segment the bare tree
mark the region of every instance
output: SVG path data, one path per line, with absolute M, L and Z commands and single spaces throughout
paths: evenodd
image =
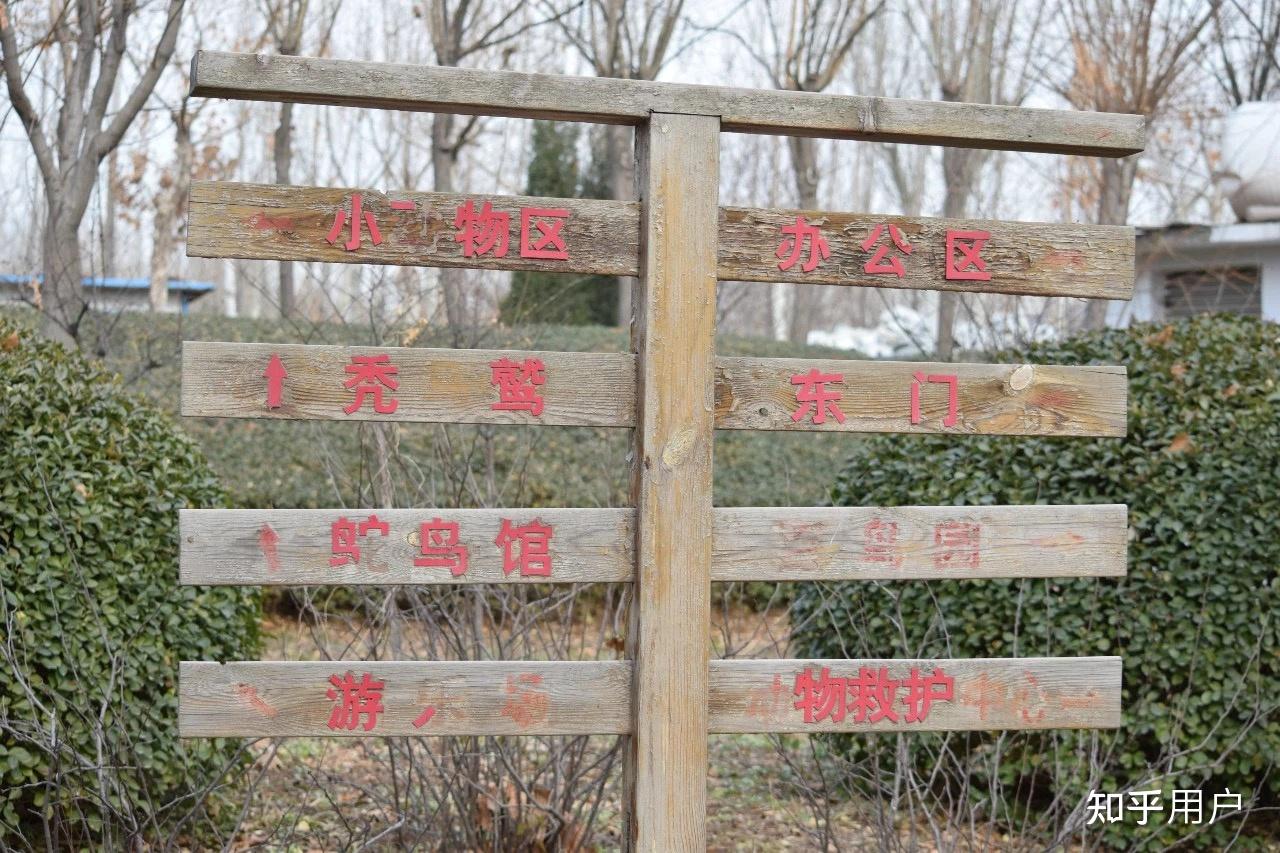
M 102 161 L 115 149 L 154 89 L 174 50 L 186 0 L 169 0 L 159 38 L 127 97 L 112 107 L 129 47 L 128 24 L 138 17 L 139 5 L 135 0 L 82 0 L 52 5 L 45 32 L 33 38 L 29 47 L 38 63 L 42 55 L 52 50 L 52 83 L 45 95 L 55 101 L 57 117 L 49 131 L 32 89 L 32 75 L 23 67 L 16 26 L 7 0 L 0 0 L 0 48 L 9 98 L 27 133 L 44 185 L 46 208 L 42 247 L 43 285 L 41 295 L 46 335 L 68 342 L 78 342 L 80 325 L 89 307 L 81 285 L 83 264 L 78 232 L 94 189 Z
M 1275 0 L 1255 0 L 1247 5 L 1235 0 L 1219 8 L 1213 18 L 1212 42 L 1218 56 L 1213 72 L 1219 85 L 1231 103 L 1237 106 L 1246 102 L 1264 100 L 1280 92 L 1280 3 Z
M 581 0 L 570 5 L 567 13 L 558 11 L 553 0 L 544 0 L 544 5 L 574 49 L 584 58 L 596 76 L 640 80 L 654 80 L 668 61 L 680 51 L 672 46 L 683 20 L 684 0 Z M 634 129 L 628 126 L 613 125 L 606 128 L 605 156 L 610 165 L 612 198 L 622 200 L 634 199 Z M 631 320 L 631 278 L 619 278 L 618 323 L 625 327 Z
M 459 66 L 471 58 L 505 45 L 545 21 L 528 19 L 519 4 L 504 5 L 485 0 L 428 0 L 415 9 L 415 13 L 426 17 L 435 63 L 444 66 Z M 438 192 L 454 192 L 456 172 L 462 150 L 475 139 L 481 124 L 480 117 L 471 116 L 462 121 L 453 114 L 438 114 L 433 117 L 431 134 L 434 189 Z M 452 329 L 459 329 L 470 321 L 463 270 L 442 268 L 439 273 L 447 321 Z M 502 56 L 503 63 L 510 59 L 512 51 L 507 49 Z
M 1064 0 L 1059 10 L 1075 61 L 1070 77 L 1055 84 L 1059 92 L 1077 109 L 1142 114 L 1150 124 L 1161 116 L 1176 85 L 1200 57 L 1206 45 L 1201 34 L 1217 12 L 1223 0 L 1202 3 L 1191 0 Z M 1123 224 L 1127 221 L 1132 190 L 1137 174 L 1138 154 L 1125 158 L 1103 158 L 1097 166 L 1096 221 L 1101 224 Z M 1087 327 L 1100 327 L 1105 321 L 1107 303 L 1101 299 L 1089 301 L 1085 320 Z
M 818 92 L 826 90 L 839 74 L 857 39 L 869 23 L 884 7 L 884 0 L 834 0 L 793 0 L 785 22 L 781 20 L 777 0 L 762 0 L 766 49 L 757 46 L 759 31 L 748 34 L 735 30 L 729 32 L 767 73 L 773 87 L 789 91 Z M 816 140 L 808 137 L 788 137 L 797 205 L 805 210 L 817 210 L 820 181 Z M 819 293 L 809 286 L 792 286 L 792 303 L 788 327 L 788 338 L 795 343 L 805 343 L 816 319 Z
M 1021 104 L 1029 93 L 1033 78 L 1031 66 L 1040 38 L 1044 7 L 1038 5 L 1003 3 L 993 0 L 950 0 L 936 3 L 917 0 L 909 21 L 933 71 L 943 101 L 954 102 Z M 985 166 L 992 161 L 993 152 L 983 149 L 947 147 L 941 152 L 944 184 L 943 215 L 951 219 L 970 215 L 975 186 Z M 938 359 L 951 360 L 954 348 L 954 326 L 960 294 L 940 291 L 935 348 Z

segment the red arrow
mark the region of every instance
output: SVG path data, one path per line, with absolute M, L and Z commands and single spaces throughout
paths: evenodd
M 279 540 L 279 535 L 269 524 L 265 524 L 259 529 L 258 540 L 259 546 L 266 560 L 268 571 L 274 573 L 280 571 L 280 564 L 277 547 Z
M 282 404 L 282 397 L 283 381 L 288 375 L 278 354 L 273 353 L 266 369 L 262 375 L 267 379 L 267 389 L 266 406 L 270 409 L 279 408 Z

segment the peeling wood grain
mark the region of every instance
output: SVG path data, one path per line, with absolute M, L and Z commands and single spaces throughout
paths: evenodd
M 180 509 L 180 582 L 201 585 L 357 585 L 632 582 L 634 575 L 634 509 L 368 509 Z M 1126 570 L 1127 510 L 1123 505 L 963 507 L 761 507 L 715 508 L 711 581 L 913 580 L 1124 576 Z M 504 518 L 519 526 L 537 520 L 551 528 L 551 577 L 526 577 L 505 571 L 504 550 L 494 543 Z M 422 524 L 439 518 L 459 524 L 458 541 L 467 547 L 468 570 L 457 577 L 446 567 L 418 567 Z M 359 524 L 372 516 L 388 526 L 387 536 L 374 531 L 358 539 L 358 559 L 333 566 L 332 525 L 340 518 Z M 273 563 L 262 550 L 262 530 L 273 531 Z
M 191 189 L 187 248 L 189 256 L 341 263 L 364 263 L 635 276 L 639 265 L 639 204 L 632 202 L 406 192 L 386 193 L 366 188 L 291 187 L 255 184 L 196 182 Z M 1134 281 L 1134 231 L 1131 227 L 891 216 L 852 213 L 720 207 L 717 276 L 721 280 L 776 282 L 1123 299 L 1131 298 Z M 510 218 L 506 257 L 487 253 L 465 258 L 453 222 L 458 207 L 469 200 L 477 211 L 485 202 Z M 544 260 L 519 257 L 521 207 L 563 209 L 571 214 L 562 226 L 569 260 Z M 992 235 L 979 252 L 991 280 L 973 281 L 946 279 L 948 231 L 984 231 Z M 793 225 L 798 217 L 820 229 L 831 254 L 808 273 L 799 262 L 784 270 L 777 253 L 785 238 L 780 228 Z M 357 192 L 377 223 L 382 242 L 374 246 L 367 236 L 357 250 L 345 251 L 346 229 L 335 246 L 327 241 L 337 212 Z M 913 251 L 900 259 L 904 275 L 870 274 L 863 269 L 875 252 L 861 247 L 881 224 L 897 227 Z M 391 200 L 414 202 L 415 210 L 391 210 Z
M 179 690 L 179 734 L 183 737 L 521 735 L 580 734 L 624 734 L 631 731 L 631 661 L 546 662 L 496 661 L 401 662 L 397 661 L 312 661 L 304 662 L 181 662 Z M 706 685 L 708 728 L 711 733 L 790 732 L 882 732 L 1116 728 L 1120 722 L 1121 660 L 1117 657 L 1072 658 L 788 660 L 715 660 L 696 683 Z M 915 668 L 921 676 L 940 672 L 952 680 L 951 699 L 934 701 L 921 721 L 906 722 L 908 688 L 896 685 L 891 707 L 899 718 L 859 722 L 852 706 L 842 718 L 806 722 L 795 678 L 807 670 L 816 678 L 825 667 L 831 677 L 856 679 L 863 668 L 878 673 L 883 666 L 891 680 L 903 682 Z M 357 683 L 368 672 L 371 682 L 382 684 L 372 730 L 364 728 L 370 716 L 360 714 L 355 728 L 329 726 L 338 697 L 329 698 L 331 675 L 341 679 L 349 672 Z
M 921 580 L 995 578 L 1118 577 L 1126 574 L 1127 537 L 1127 509 L 1124 505 L 1029 506 L 848 508 L 844 507 L 777 507 L 717 508 L 712 578 L 717 581 Z
M 367 585 L 513 583 L 631 582 L 634 570 L 633 509 L 367 509 L 180 509 L 180 582 L 187 584 L 246 585 Z M 505 519 L 518 528 L 536 521 L 553 530 L 548 542 L 551 576 L 523 575 L 518 567 L 507 572 L 506 548 L 495 543 Z M 437 520 L 458 524 L 456 543 L 466 549 L 466 572 L 454 576 L 450 565 L 459 565 L 452 548 L 434 547 L 428 531 L 429 561 L 439 564 L 419 567 L 414 561 L 423 558 L 422 525 Z M 337 557 L 331 534 L 333 523 L 342 518 L 359 525 L 372 517 L 386 526 L 387 534 L 374 530 L 353 540 L 359 551 L 355 561 Z M 269 564 L 260 546 L 259 533 L 265 527 L 275 531 L 274 568 Z M 512 558 L 518 560 L 522 550 L 513 543 Z
M 977 104 L 722 87 L 642 81 L 311 58 L 198 51 L 193 62 L 191 92 L 196 96 L 636 125 L 647 123 L 651 113 L 677 113 L 719 116 L 723 131 L 1116 157 L 1140 152 L 1145 145 L 1145 123 L 1142 116 Z
M 456 423 L 486 423 L 627 427 L 635 425 L 635 355 L 622 353 L 575 353 L 188 342 L 183 347 L 182 412 L 183 416 Z M 715 359 L 715 427 L 721 429 L 1119 437 L 1126 434 L 1127 379 L 1124 367 L 1025 365 L 719 357 Z M 379 415 L 368 400 L 348 415 L 344 410 L 355 401 L 355 392 L 343 386 L 352 356 L 386 355 L 398 369 L 397 410 Z M 491 363 L 503 358 L 518 362 L 536 358 L 545 364 L 546 383 L 537 389 L 545 401 L 542 414 L 494 409 L 501 396 L 492 382 Z M 814 372 L 843 379 L 823 384 L 823 392 L 840 394 L 832 403 L 845 419 L 841 423 L 830 410 L 819 424 L 814 410 L 795 421 L 794 414 L 806 408 L 792 379 Z M 263 374 L 272 356 L 278 354 L 287 372 L 280 406 L 269 408 Z M 689 435 L 674 435 L 661 454 L 670 463 L 686 452 Z M 956 376 L 956 411 L 950 426 L 949 389 L 945 383 L 927 381 L 929 376 Z M 927 378 L 919 387 L 919 422 L 912 423 L 912 387 L 918 372 Z
M 958 363 L 729 358 L 717 359 L 716 426 L 721 429 L 807 430 L 865 432 L 1124 437 L 1127 429 L 1127 381 L 1125 368 L 1108 366 L 997 365 Z M 839 376 L 843 379 L 822 384 L 822 392 L 841 395 L 830 403 L 845 417 L 842 423 L 829 408 L 820 424 L 816 402 L 798 422 L 793 416 L 807 407 L 798 398 L 793 378 L 807 376 L 814 370 L 826 377 Z M 928 377 L 955 376 L 956 400 L 953 423 L 948 384 Z M 912 423 L 912 385 L 919 384 L 919 422 Z M 916 375 L 922 374 L 926 381 L 917 383 Z

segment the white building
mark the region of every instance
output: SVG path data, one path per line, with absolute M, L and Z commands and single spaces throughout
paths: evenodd
M 1171 320 L 1210 311 L 1220 311 L 1256 316 L 1280 323 L 1280 221 L 1264 222 L 1244 222 L 1227 225 L 1173 225 L 1156 229 L 1140 229 L 1137 237 L 1135 291 L 1131 302 L 1113 302 L 1108 309 L 1108 324 L 1126 327 L 1131 322 Z

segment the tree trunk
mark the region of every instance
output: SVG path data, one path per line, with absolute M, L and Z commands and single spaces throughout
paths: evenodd
M 73 215 L 57 202 L 56 197 L 50 199 L 50 213 L 47 217 L 43 237 L 42 255 L 44 274 L 37 301 L 44 314 L 42 326 L 45 336 L 69 346 L 78 346 L 79 325 L 88 307 L 83 290 L 82 255 L 78 240 L 78 224 L 81 217 Z
M 453 193 L 457 158 L 457 152 L 451 139 L 451 133 L 454 120 L 453 115 L 437 114 L 432 120 L 432 160 L 435 192 Z M 468 317 L 465 286 L 462 269 L 442 268 L 438 274 L 444 301 L 446 322 L 453 334 L 455 346 L 459 344 L 461 331 L 467 325 Z
M 162 182 L 154 218 L 153 248 L 151 257 L 149 282 L 150 310 L 154 312 L 164 311 L 168 301 L 168 284 L 172 267 L 176 226 L 182 203 L 188 193 L 193 154 L 188 117 L 182 113 L 174 115 L 176 157 L 175 174 Z
M 1112 225 L 1122 225 L 1127 222 L 1131 193 L 1136 174 L 1138 154 L 1121 159 L 1101 159 L 1099 197 L 1097 224 Z M 1108 300 L 1092 299 L 1086 304 L 1085 328 L 1098 329 L 1105 325 Z
M 815 210 L 818 206 L 819 177 L 816 140 L 805 137 L 792 137 L 788 139 L 791 154 L 798 206 L 805 210 Z M 805 344 L 816 320 L 821 294 L 814 285 L 792 284 L 787 286 L 791 291 L 791 314 L 788 325 L 788 339 L 797 344 Z
M 636 198 L 635 183 L 634 130 L 631 126 L 613 125 L 606 127 L 605 154 L 609 167 L 611 196 L 616 200 L 625 201 Z M 632 321 L 632 292 L 635 279 L 623 276 L 618 278 L 617 309 L 617 324 L 625 329 Z
M 942 160 L 945 189 L 943 216 L 947 218 L 962 218 L 966 216 L 969 201 L 977 175 L 987 154 L 973 149 L 944 148 Z M 954 331 L 955 321 L 961 296 L 958 292 L 939 291 L 935 354 L 939 361 L 949 361 L 953 359 L 955 346 Z M 953 101 L 958 99 L 954 94 L 948 97 L 944 91 L 944 100 Z
M 292 143 L 292 118 L 293 104 L 287 102 L 280 105 L 280 119 L 274 134 L 274 149 L 273 153 L 276 184 L 287 185 L 291 183 Z M 296 312 L 296 298 L 292 263 L 282 260 L 279 264 L 279 286 L 278 297 L 280 316 L 286 319 L 294 317 Z

